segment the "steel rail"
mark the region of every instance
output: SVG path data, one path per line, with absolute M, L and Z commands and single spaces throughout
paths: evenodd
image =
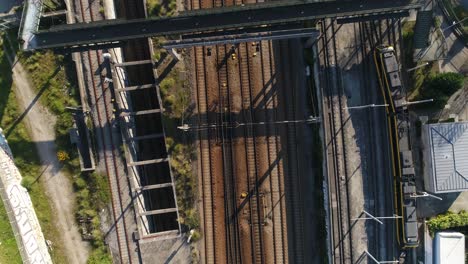
M 92 58 L 91 51 L 87 51 L 89 65 L 90 69 L 91 81 L 93 89 L 95 103 L 99 126 L 103 128 L 103 121 L 101 115 L 100 116 L 101 111 L 99 107 L 97 88 L 98 84 L 96 82 L 94 74 Z M 99 129 L 103 143 L 104 158 L 107 175 L 109 179 L 109 187 L 112 189 L 110 177 L 111 177 L 111 170 L 105 153 L 106 151 L 105 137 L 103 129 Z M 121 262 L 123 262 L 121 239 L 119 233 L 119 228 L 117 224 L 115 226 L 116 230 L 117 240 L 119 247 L 119 257 Z M 114 149 L 112 138 L 112 133 L 110 133 L 111 139 L 111 145 L 112 157 L 115 173 L 117 173 L 114 153 Z M 83 0 L 79 0 L 81 12 L 81 17 L 83 21 L 86 21 L 84 9 Z M 116 211 L 116 206 L 113 200 L 111 202 L 112 207 L 112 211 L 114 219 L 118 219 Z M 89 6 L 89 1 L 88 0 L 89 18 L 92 22 L 93 20 L 92 6 Z M 131 264 L 130 250 L 128 244 L 128 239 L 124 230 L 125 235 L 127 252 L 129 252 L 129 259 Z M 109 119 L 107 115 L 108 111 L 105 107 L 106 115 L 105 118 L 108 123 Z M 120 204 L 121 202 L 120 191 L 118 191 L 120 200 L 119 198 Z M 125 219 L 122 220 L 125 226 Z M 104 83 L 101 78 L 101 84 Z M 104 103 L 105 106 L 106 107 L 106 103 Z
M 285 199 L 284 184 L 285 179 L 284 175 L 283 164 L 280 162 L 277 167 L 278 181 L 278 193 L 280 217 L 279 225 L 281 226 L 281 240 L 280 242 L 282 250 L 282 258 L 276 260 L 279 262 L 286 263 L 288 262 L 288 255 L 287 228 Z M 276 72 L 278 68 L 274 62 L 274 45 L 272 41 L 268 41 L 267 49 L 269 50 L 268 54 L 269 66 L 270 64 L 269 70 L 271 81 L 276 78 Z M 281 149 L 281 143 L 279 139 L 280 131 L 279 127 L 274 125 L 275 138 L 275 144 L 274 146 L 276 154 L 276 159 L 279 159 L 280 154 L 279 150 Z M 277 121 L 279 114 L 279 107 L 278 96 L 273 96 L 273 102 L 275 109 L 273 118 Z M 263 58 L 263 45 L 260 45 L 260 50 L 262 53 Z M 272 87 L 273 89 L 273 83 L 271 83 Z M 275 70 L 275 74 L 271 74 L 274 72 Z
M 202 186 L 203 216 L 203 224 L 205 235 L 204 234 L 205 258 L 206 263 L 216 263 L 215 258 L 215 245 L 218 241 L 215 240 L 214 227 L 214 214 L 213 199 L 211 187 L 212 171 L 210 147 L 209 137 L 206 137 L 206 142 L 200 137 L 199 141 L 201 170 L 202 180 L 201 182 Z M 202 48 L 194 47 L 193 50 L 194 63 L 197 70 L 194 71 L 195 75 L 198 116 L 198 122 L 202 123 L 206 123 L 207 115 L 206 86 L 206 76 L 204 73 L 204 56 Z M 208 131 L 201 131 L 198 133 L 205 133 L 209 135 Z M 206 174 L 208 174 L 208 179 L 205 178 Z

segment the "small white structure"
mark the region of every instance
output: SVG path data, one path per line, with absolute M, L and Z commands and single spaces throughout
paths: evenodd
M 422 130 L 423 157 L 424 173 L 425 189 L 430 192 L 437 193 L 442 193 L 459 192 L 468 190 L 468 122 L 454 122 L 450 123 L 443 123 L 427 124 L 423 125 Z
M 438 232 L 435 237 L 434 256 L 434 264 L 465 264 L 465 238 L 462 233 L 454 232 Z

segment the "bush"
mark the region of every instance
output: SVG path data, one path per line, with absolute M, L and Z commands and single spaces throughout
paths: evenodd
M 192 236 L 191 241 L 194 242 L 198 241 L 201 237 L 201 235 L 198 231 L 194 230 Z
M 109 253 L 108 253 L 106 249 L 98 248 L 100 249 L 93 250 L 91 254 L 88 259 L 87 263 L 90 264 L 112 264 L 112 260 Z
M 464 80 L 464 75 L 457 73 L 441 73 L 430 77 L 427 81 L 422 93 L 423 98 L 430 99 L 432 98 L 437 104 L 442 105 L 446 103 L 449 97 L 463 86 Z
M 167 77 L 161 81 L 160 86 L 160 90 L 162 94 L 160 95 L 165 96 L 171 88 L 175 85 L 175 81 L 174 79 L 170 77 Z
M 75 184 L 75 188 L 80 189 L 84 189 L 86 186 L 87 185 L 85 180 L 80 177 L 76 179 L 74 183 Z
M 33 184 L 34 184 L 35 180 L 33 177 L 27 176 L 25 177 L 23 177 L 21 181 L 21 185 L 29 191 L 29 189 L 30 191 Z
M 453 228 L 455 227 L 468 226 L 468 213 L 464 211 L 461 211 L 457 214 L 449 211 L 449 212 L 437 216 L 429 220 L 427 223 L 430 233 L 433 234 L 438 231 Z

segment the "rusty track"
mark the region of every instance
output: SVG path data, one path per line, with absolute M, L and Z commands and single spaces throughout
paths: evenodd
M 119 197 L 119 205 L 123 214 L 124 213 L 120 191 L 119 172 L 118 172 L 116 159 L 114 141 L 111 128 L 108 124 L 112 123 L 112 119 L 113 111 L 109 110 L 107 105 L 111 100 L 106 101 L 106 91 L 109 87 L 104 88 L 105 83 L 102 76 L 99 71 L 100 65 L 103 61 L 100 56 L 100 51 L 89 51 L 89 50 L 81 55 L 86 54 L 89 63 L 93 95 L 94 102 L 91 103 L 96 107 L 98 125 L 103 129 L 99 129 L 103 144 L 104 158 L 106 173 L 109 179 L 109 187 L 112 191 L 111 181 L 111 177 L 114 176 L 116 180 L 118 188 L 117 192 Z M 128 254 L 129 263 L 132 263 L 130 249 L 126 229 L 125 217 L 122 217 L 123 229 L 125 229 L 120 231 L 117 223 L 115 225 L 117 238 L 119 249 L 119 254 L 120 262 L 124 263 L 124 251 Z M 79 0 L 81 13 L 81 18 L 83 22 L 95 21 L 95 17 L 93 13 L 93 8 L 92 4 L 99 4 L 99 1 L 94 1 L 90 4 L 89 0 Z M 108 135 L 110 150 L 113 156 L 109 157 L 106 154 L 106 136 L 104 131 L 104 127 L 107 127 L 106 131 Z M 111 200 L 113 217 L 116 222 L 118 218 L 116 211 L 116 206 L 113 199 Z M 86 1 L 89 12 L 85 12 L 84 2 Z M 104 105 L 104 109 L 99 108 L 101 103 Z M 99 85 L 102 89 L 100 92 L 98 88 Z M 121 235 L 122 231 L 124 234 L 124 239 Z M 106 111 L 104 115 L 102 115 L 102 111 Z M 125 245 L 121 245 L 123 241 Z

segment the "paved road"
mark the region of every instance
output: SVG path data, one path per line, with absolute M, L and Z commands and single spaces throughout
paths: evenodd
M 38 33 L 32 41 L 27 45 L 26 49 L 35 49 L 59 47 L 93 43 L 115 41 L 154 36 L 188 33 L 213 29 L 238 27 L 260 25 L 283 22 L 293 22 L 340 15 L 342 16 L 367 13 L 371 10 L 398 10 L 400 11 L 420 5 L 413 5 L 414 0 L 401 0 L 380 2 L 362 0 L 360 1 L 307 3 L 294 5 L 268 8 L 258 8 L 250 10 L 210 14 L 203 14 L 203 12 L 195 16 L 180 16 L 172 18 L 145 20 L 135 20 L 131 23 L 127 22 L 105 22 L 62 26 L 47 32 Z

